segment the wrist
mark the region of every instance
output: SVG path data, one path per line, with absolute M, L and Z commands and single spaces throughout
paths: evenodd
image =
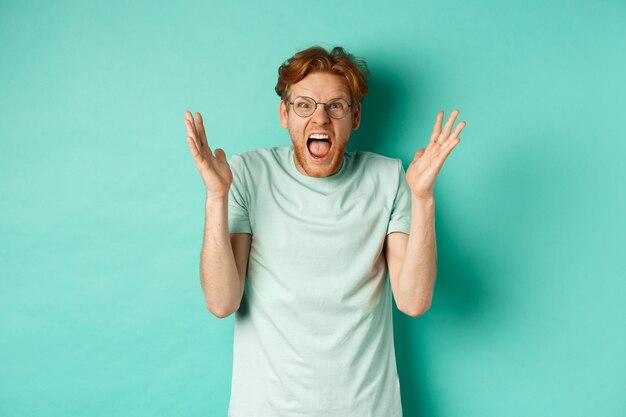
M 418 204 L 434 204 L 435 200 L 433 194 L 418 195 L 412 194 L 411 198 L 413 203 Z
M 227 204 L 228 200 L 228 195 L 211 195 L 207 193 L 206 198 L 206 203 L 204 203 L 208 206 L 223 205 Z

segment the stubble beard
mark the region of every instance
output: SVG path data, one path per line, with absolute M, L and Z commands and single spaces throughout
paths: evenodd
M 332 155 L 333 162 L 329 165 L 322 166 L 322 170 L 311 169 L 310 162 L 307 154 L 309 153 L 305 143 L 304 148 L 294 145 L 294 153 L 297 165 L 305 171 L 306 175 L 313 177 L 320 178 L 327 177 L 336 174 L 339 170 L 343 161 L 343 156 L 345 152 L 345 146 L 340 149 L 335 147 L 333 143 L 333 151 L 334 155 Z M 337 161 L 338 154 L 340 157 Z

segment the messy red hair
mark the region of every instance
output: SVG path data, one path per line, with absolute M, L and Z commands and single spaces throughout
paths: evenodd
M 297 53 L 282 64 L 278 70 L 278 81 L 275 88 L 276 93 L 284 100 L 286 100 L 290 86 L 299 82 L 309 74 L 313 72 L 326 72 L 338 75 L 344 79 L 349 90 L 353 101 L 360 103 L 366 95 L 368 88 L 366 79 L 369 75 L 369 70 L 366 62 L 348 53 L 341 47 L 335 47 L 329 52 L 318 46 L 313 46 Z

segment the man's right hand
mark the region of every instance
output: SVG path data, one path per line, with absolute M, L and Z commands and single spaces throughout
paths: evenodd
M 197 168 L 201 175 L 207 190 L 207 199 L 226 199 L 233 180 L 233 177 L 223 149 L 217 148 L 214 156 L 208 144 L 202 119 L 200 113 L 196 112 L 196 118 L 195 122 L 190 111 L 185 111 L 185 124 L 188 134 L 187 141 L 189 145 L 191 153 Z

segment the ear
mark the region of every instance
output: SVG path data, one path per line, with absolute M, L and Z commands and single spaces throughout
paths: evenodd
M 356 130 L 358 129 L 360 125 L 361 113 L 361 103 L 357 103 L 354 105 L 354 109 L 352 117 L 352 130 Z
M 286 105 L 284 100 L 281 99 L 279 105 L 279 117 L 281 125 L 284 129 L 288 127 L 288 109 Z

